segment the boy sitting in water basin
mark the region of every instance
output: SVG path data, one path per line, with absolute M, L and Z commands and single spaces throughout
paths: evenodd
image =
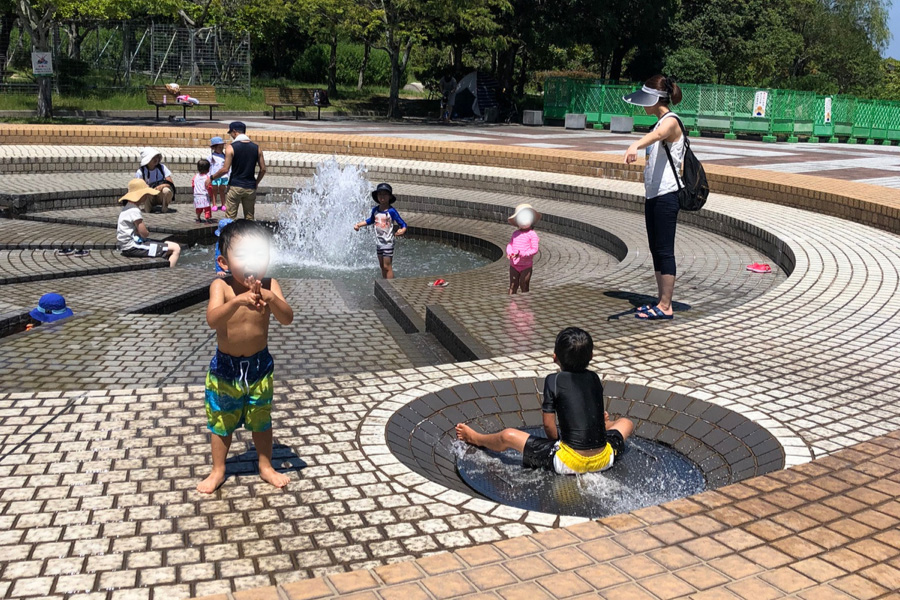
M 536 437 L 518 429 L 507 428 L 498 433 L 480 434 L 462 422 L 456 426 L 457 437 L 464 442 L 499 452 L 512 449 L 522 453 L 524 467 L 550 470 L 562 475 L 604 471 L 612 466 L 616 456 L 625 449 L 625 440 L 633 433 L 634 423 L 625 417 L 611 422 L 604 408 L 602 383 L 596 373 L 587 369 L 593 353 L 592 337 L 582 329 L 571 327 L 560 332 L 555 340 L 554 361 L 561 367 L 561 372 L 549 375 L 545 380 L 542 409 L 544 428 L 547 438 Z M 558 415 L 559 429 L 556 421 Z

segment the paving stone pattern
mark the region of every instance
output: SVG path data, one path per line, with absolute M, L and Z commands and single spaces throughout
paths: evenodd
M 30 309 L 36 306 L 41 295 L 50 292 L 62 294 L 66 298 L 67 304 L 77 314 L 88 312 L 106 312 L 119 313 L 128 311 L 136 305 L 162 301 L 168 296 L 196 289 L 200 286 L 208 286 L 212 278 L 210 272 L 200 278 L 194 269 L 159 269 L 111 273 L 100 275 L 80 275 L 76 277 L 13 284 L 2 287 L 2 300 L 17 308 Z
M 115 235 L 108 230 L 85 226 L 61 225 L 46 223 L 7 219 L 0 219 L 0 249 L 53 249 L 66 248 L 115 249 L 116 245 Z
M 228 482 L 212 497 L 200 497 L 193 488 L 210 466 L 202 388 L 75 393 L 5 394 L 1 395 L 3 459 L 0 465 L 4 526 L 1 583 L 15 595 L 56 595 L 97 590 L 97 597 L 127 598 L 149 585 L 155 598 L 181 598 L 232 589 L 242 589 L 379 564 L 444 549 L 534 532 L 536 528 L 497 516 L 484 515 L 423 495 L 377 470 L 361 451 L 357 439 L 360 420 L 379 400 L 428 378 L 462 372 L 451 366 L 444 370 L 390 372 L 278 384 L 274 405 L 277 462 L 293 480 L 285 491 L 277 491 L 258 480 L 250 437 L 239 431 L 230 453 Z
M 500 597 L 591 594 L 588 568 L 601 573 L 601 588 L 621 574 L 620 590 L 602 589 L 602 597 L 672 597 L 672 589 L 714 597 L 778 597 L 772 591 L 817 600 L 851 585 L 850 596 L 887 598 L 896 574 L 897 438 L 897 341 L 897 237 L 870 227 L 772 204 L 714 195 L 709 204 L 710 228 L 737 218 L 758 236 L 770 234 L 792 249 L 792 275 L 772 288 L 726 310 L 630 330 L 623 336 L 599 336 L 594 365 L 610 381 L 662 389 L 733 410 L 765 427 L 783 447 L 788 466 L 857 446 L 832 458 L 634 514 L 560 531 L 580 520 L 502 507 L 431 482 L 399 463 L 385 443 L 385 423 L 403 405 L 444 388 L 495 379 L 542 377 L 553 369 L 546 348 L 528 354 L 516 349 L 513 331 L 497 333 L 507 354 L 479 362 L 364 373 L 278 383 L 275 419 L 279 456 L 293 479 L 286 492 L 273 492 L 251 473 L 254 458 L 243 434 L 234 442 L 231 478 L 213 498 L 198 499 L 191 490 L 208 465 L 201 387 L 185 387 L 206 367 L 183 350 L 153 360 L 134 340 L 176 340 L 180 349 L 196 343 L 205 359 L 211 354 L 195 315 L 86 314 L 66 323 L 3 339 L 0 402 L 2 558 L 0 596 L 62 597 L 83 592 L 86 599 L 180 598 L 284 584 L 296 579 L 406 560 L 442 550 L 463 549 L 393 569 L 410 574 L 413 587 L 381 588 L 385 571 L 359 571 L 274 590 L 247 591 L 246 597 L 309 597 L 358 592 L 370 597 L 450 597 L 487 589 L 461 572 L 469 557 L 484 551 L 498 559 L 491 584 L 506 585 Z M 640 184 L 530 171 L 421 163 L 418 168 L 435 180 L 443 170 L 443 185 L 507 194 L 514 173 L 523 181 L 514 191 L 549 215 L 575 209 L 594 220 L 602 208 L 633 206 Z M 574 292 L 584 301 L 566 324 L 600 325 L 590 310 L 604 286 Z M 646 269 L 646 258 L 629 246 L 629 254 L 602 278 Z M 547 558 L 556 536 L 577 551 L 569 569 Z M 799 573 L 814 583 L 791 591 L 766 578 L 783 566 L 788 583 Z M 705 288 L 738 281 L 722 256 Z M 719 583 L 692 581 L 676 572 L 696 566 L 709 569 Z M 677 550 L 699 559 L 680 565 L 650 553 Z M 560 306 L 547 303 L 534 313 L 534 331 Z M 410 162 L 373 158 L 378 168 L 403 172 Z M 635 280 L 628 294 L 650 294 L 653 286 L 649 277 Z M 616 234 L 635 216 L 626 214 L 612 222 L 596 223 Z M 86 394 L 56 392 L 73 381 L 72 388 L 102 387 Z M 708 267 L 720 245 L 699 252 Z M 842 549 L 876 562 L 850 568 L 856 559 Z M 447 303 L 446 309 L 464 322 L 458 304 Z M 139 363 L 141 375 L 115 368 Z M 93 372 L 83 355 L 98 351 Z M 512 206 L 515 197 L 483 201 Z M 56 368 L 47 378 L 22 376 Z M 624 310 L 631 306 L 628 296 L 615 299 Z M 573 292 L 560 284 L 557 299 Z M 447 575 L 426 583 L 423 574 Z M 342 324 L 352 312 L 332 315 Z M 497 541 L 494 550 L 476 546 Z
M 606 600 L 662 600 L 674 598 L 744 600 L 787 598 L 801 600 L 895 599 L 900 581 L 900 436 L 895 432 L 811 463 L 677 501 L 512 540 L 507 540 L 391 565 L 255 590 L 255 600 L 349 598 L 379 600 L 426 598 L 518 599 L 600 598 Z M 227 600 L 225 594 L 204 599 Z
M 536 257 L 531 292 L 510 298 L 505 295 L 508 285 L 508 261 L 502 260 L 488 268 L 467 272 L 451 278 L 451 286 L 444 289 L 427 288 L 425 277 L 396 280 L 391 284 L 424 319 L 427 304 L 441 304 L 479 342 L 496 355 L 550 348 L 558 331 L 574 321 L 584 324 L 601 340 L 647 331 L 645 325 L 624 312 L 654 299 L 639 293 L 654 287 L 652 264 L 646 248 L 646 232 L 642 215 L 620 211 L 542 200 L 540 209 L 556 216 L 575 217 L 580 221 L 610 230 L 626 244 L 628 253 L 620 265 L 608 255 L 600 259 L 590 246 L 548 234 L 540 222 L 536 229 L 541 237 L 541 253 Z M 675 307 L 681 320 L 701 318 L 738 306 L 779 286 L 786 278 L 776 267 L 774 274 L 762 276 L 745 271 L 746 265 L 756 262 L 772 262 L 765 255 L 742 244 L 691 226 L 679 225 L 675 259 L 679 264 L 678 298 L 690 298 L 690 305 L 683 303 Z M 463 197 L 467 203 L 504 207 L 509 214 L 522 197 L 502 194 L 402 185 L 397 187 L 399 193 L 449 199 Z M 497 244 L 507 241 L 512 228 L 507 226 L 497 237 Z
M 76 276 L 80 274 L 97 274 L 163 268 L 168 268 L 168 262 L 162 259 L 147 259 L 141 260 L 125 257 L 115 250 L 93 250 L 88 256 L 82 257 L 58 255 L 55 250 L 29 250 L 0 250 L 0 285 L 42 280 L 50 280 Z

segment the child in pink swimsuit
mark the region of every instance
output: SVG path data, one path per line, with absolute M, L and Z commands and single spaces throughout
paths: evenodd
M 516 226 L 517 230 L 513 234 L 506 250 L 507 256 L 510 261 L 510 275 L 509 295 L 517 294 L 519 288 L 525 293 L 529 292 L 533 268 L 533 257 L 539 252 L 539 237 L 532 227 L 541 218 L 541 214 L 536 211 L 528 204 L 517 205 L 515 212 L 508 220 L 510 224 Z

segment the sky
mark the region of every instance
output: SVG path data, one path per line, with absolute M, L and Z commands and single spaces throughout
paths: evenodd
M 892 35 L 892 38 L 889 43 L 885 56 L 900 60 L 900 0 L 894 0 L 890 9 L 889 24 L 889 29 Z

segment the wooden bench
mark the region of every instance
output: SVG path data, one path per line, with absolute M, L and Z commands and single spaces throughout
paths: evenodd
M 299 119 L 299 108 L 314 106 L 318 108 L 317 119 L 321 119 L 321 108 L 330 106 L 326 90 L 277 87 L 264 87 L 265 97 L 265 103 L 273 108 L 273 120 L 277 118 L 277 107 L 294 107 L 295 120 Z
M 159 120 L 159 108 L 171 106 L 183 108 L 183 118 L 186 118 L 186 114 L 187 108 L 194 106 L 209 106 L 209 121 L 213 118 L 213 108 L 224 105 L 217 102 L 215 87 L 211 86 L 181 86 L 177 94 L 174 94 L 164 86 L 146 86 L 147 103 L 156 106 L 156 120 Z M 187 95 L 197 99 L 201 103 L 197 105 L 187 104 L 180 104 L 175 100 L 178 95 Z

